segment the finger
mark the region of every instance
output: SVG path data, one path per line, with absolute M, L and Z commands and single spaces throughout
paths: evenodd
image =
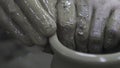
M 75 35 L 76 47 L 78 51 L 87 52 L 88 37 L 89 35 L 90 22 L 92 13 L 92 9 L 93 10 L 91 5 L 89 5 L 89 3 L 85 0 L 76 0 L 77 14 L 77 26 Z
M 60 42 L 69 48 L 74 49 L 75 49 L 74 35 L 76 26 L 76 22 L 75 19 L 76 17 L 74 1 L 72 0 L 60 0 L 57 6 L 58 16 L 58 27 L 57 31 L 59 40 L 62 41 Z
M 2 5 L 3 3 L 2 7 L 7 11 L 7 14 L 9 14 L 12 20 L 21 27 L 22 31 L 28 36 L 30 37 L 30 38 L 33 42 L 34 43 L 38 45 L 45 45 L 46 43 L 46 38 L 41 35 L 38 34 L 32 27 L 30 23 L 26 18 L 22 12 L 19 8 L 14 2 L 13 0 L 8 0 L 9 2 L 8 3 L 6 2 L 7 0 L 6 1 L 2 1 Z M 12 12 L 11 9 L 14 9 Z
M 50 15 L 56 22 L 56 6 L 55 8 L 57 1 L 58 0 L 39 0 L 44 8 Z
M 43 8 L 41 4 L 38 0 L 15 0 L 15 1 L 25 14 L 27 17 L 31 22 L 31 23 L 35 29 L 40 33 L 38 34 L 43 34 L 45 36 L 50 36 L 54 34 L 56 30 L 56 26 L 57 27 L 55 22 L 50 16 Z
M 106 27 L 105 35 L 105 39 L 104 42 L 105 40 L 104 45 L 104 50 L 113 50 L 118 44 L 120 37 L 120 9 L 118 9 L 114 11 L 113 14 L 110 19 L 108 23 L 105 24 L 107 24 Z
M 1 14 L 0 23 L 1 21 L 0 26 L 2 27 L 10 32 L 11 34 L 12 35 L 26 44 L 30 44 L 30 42 L 29 38 L 28 38 L 16 28 L 11 20 L 6 14 L 2 8 L 0 6 L 0 16 Z
M 103 44 L 104 32 L 105 24 L 107 20 L 108 16 L 109 18 L 110 8 L 107 6 L 103 7 L 101 7 L 97 9 L 96 10 L 96 11 L 93 21 L 91 25 L 90 35 L 89 38 L 89 42 L 88 49 L 90 53 L 101 53 L 103 48 Z

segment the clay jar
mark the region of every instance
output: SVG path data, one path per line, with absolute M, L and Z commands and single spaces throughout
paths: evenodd
M 90 54 L 78 52 L 70 49 L 61 44 L 59 40 L 58 39 L 57 35 L 56 34 L 54 35 L 49 39 L 50 41 L 51 46 L 55 54 L 54 53 L 53 59 L 51 64 L 51 68 L 120 68 L 120 53 L 118 52 L 119 53 L 104 54 L 97 55 L 95 54 Z

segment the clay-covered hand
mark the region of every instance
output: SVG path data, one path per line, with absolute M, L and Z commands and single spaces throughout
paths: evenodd
M 57 15 L 58 13 L 57 18 L 57 24 L 58 28 L 57 29 L 57 33 L 58 37 L 62 44 L 63 44 L 69 48 L 71 49 L 75 49 L 76 47 L 75 48 L 74 36 L 76 25 L 76 13 L 75 4 L 74 0 L 58 0 L 58 3 L 56 7 L 57 7 Z
M 119 8 L 120 4 L 120 0 L 76 0 L 77 14 L 77 27 L 76 31 L 75 36 L 77 47 L 78 50 L 80 51 L 92 53 L 102 53 L 104 49 L 105 50 L 111 50 L 115 48 L 118 44 L 120 37 L 120 6 Z
M 1 14 L 0 21 L 1 23 L 0 24 L 2 27 L 8 31 L 9 31 L 9 33 L 23 42 L 27 44 L 33 44 L 42 46 L 46 45 L 47 41 L 47 37 L 49 37 L 55 33 L 57 27 L 55 21 L 56 23 L 56 15 L 55 4 L 56 4 L 55 0 L 44 0 L 42 1 L 44 2 L 39 2 L 43 0 L 38 0 L 0 0 L 0 16 Z M 48 3 L 49 2 L 51 3 Z

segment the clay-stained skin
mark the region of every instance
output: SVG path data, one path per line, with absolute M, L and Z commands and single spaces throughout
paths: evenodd
M 114 28 L 110 26 L 109 27 L 110 31 L 109 29 L 109 31 L 104 29 L 108 28 L 107 29 L 109 28 L 104 26 L 106 26 L 107 23 L 108 25 L 109 16 L 111 16 L 110 14 L 112 9 L 113 10 L 119 9 L 120 4 L 120 0 L 89 0 L 93 6 L 94 9 L 96 10 L 92 10 L 96 12 L 93 13 L 93 18 L 91 22 L 91 26 L 90 31 L 89 39 L 88 52 L 91 53 L 101 53 L 103 51 L 103 47 L 107 47 L 107 46 L 102 44 L 104 44 L 103 40 L 104 41 L 108 41 L 108 38 L 110 38 L 112 37 L 108 36 L 107 35 L 107 31 L 110 36 L 109 32 L 110 34 L 111 32 L 110 33 L 111 28 L 112 30 L 117 29 L 118 31 L 118 28 L 114 26 Z M 107 37 L 107 39 L 106 40 L 104 38 L 106 35 Z M 117 38 L 116 40 L 115 38 L 114 42 L 116 43 Z M 117 34 L 118 33 L 112 32 L 113 33 Z M 114 21 L 112 25 L 114 24 L 115 26 Z M 110 43 L 113 44 L 113 42 Z M 111 46 L 114 47 L 116 46 Z
M 45 36 L 50 36 L 54 34 L 56 30 L 56 23 L 55 22 L 50 16 L 47 12 L 47 11 L 44 10 L 41 4 L 38 0 L 15 0 L 15 1 L 23 11 L 27 17 L 31 22 L 34 27 L 35 29 L 36 27 L 36 29 L 39 33 L 44 35 Z
M 56 21 L 56 6 L 57 0 L 39 0 L 41 3 L 44 9 L 49 13 L 52 18 Z
M 91 12 L 91 13 L 93 12 L 88 10 L 90 9 L 88 4 L 86 0 L 76 0 L 77 14 L 77 25 L 75 37 L 77 50 L 83 52 L 87 52 L 87 43 L 88 45 L 87 41 L 88 43 L 89 29 L 90 25 L 90 21 L 88 15 L 89 17 L 89 12 Z
M 6 14 L 2 8 L 0 6 L 0 16 L 1 14 L 0 20 L 0 24 L 3 28 L 7 30 L 15 37 L 23 42 L 23 43 L 28 44 L 30 43 L 30 40 L 22 33 L 16 28 L 11 20 Z
M 93 19 L 93 22 L 91 23 L 91 27 L 89 40 L 88 51 L 91 53 L 102 53 L 103 49 L 103 45 L 104 33 L 105 25 L 109 16 L 110 12 L 110 8 L 107 6 L 103 6 L 105 7 L 101 7 L 97 9 L 96 10 L 95 15 Z
M 104 44 L 104 50 L 111 51 L 117 46 L 120 38 L 120 9 L 118 9 L 114 11 L 113 14 L 110 19 L 108 23 L 106 23 L 106 30 L 105 34 L 107 35 L 105 35 Z
M 57 8 L 58 14 L 57 12 L 58 16 L 58 27 L 57 31 L 59 39 L 61 42 L 63 44 L 69 48 L 74 49 L 75 49 L 74 35 L 76 26 L 76 21 L 75 17 L 76 19 L 76 14 L 74 0 L 59 0 L 58 3 Z
M 12 19 L 13 21 L 14 19 L 15 23 L 19 25 L 26 35 L 28 35 L 28 37 L 30 37 L 33 42 L 34 43 L 38 45 L 45 45 L 46 43 L 46 38 L 41 35 L 38 34 L 32 27 L 30 23 L 27 19 L 19 8 L 14 2 L 13 0 L 5 0 L 7 1 L 1 0 L 3 8 L 7 11 L 7 13 Z

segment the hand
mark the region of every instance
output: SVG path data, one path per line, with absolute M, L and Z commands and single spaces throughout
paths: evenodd
M 14 36 L 23 42 L 27 44 L 33 44 L 43 46 L 47 43 L 47 37 L 49 37 L 54 34 L 56 30 L 55 15 L 57 13 L 53 13 L 55 12 L 55 7 L 54 5 L 57 3 L 50 0 L 51 3 L 49 4 L 48 2 L 47 4 L 43 2 L 42 1 L 42 5 L 41 4 L 38 0 L 18 0 L 20 1 L 16 0 L 15 1 L 13 0 L 0 0 L 0 16 L 1 14 L 0 23 L 1 21 L 0 25 L 4 27 L 3 28 L 7 30 Z M 48 8 L 49 8 L 49 10 L 45 10 L 42 6 L 43 4 L 45 4 L 45 7 Z M 41 1 L 43 0 L 39 0 Z M 52 2 L 52 6 L 51 4 Z M 53 8 L 54 10 L 52 10 Z
M 93 53 L 103 53 L 103 49 L 105 51 L 110 51 L 114 49 L 118 44 L 119 41 L 120 27 L 119 23 L 120 24 L 119 20 L 120 16 L 120 7 L 119 9 L 120 1 L 118 0 L 74 0 L 59 0 L 57 5 L 58 15 L 58 27 L 57 31 L 58 37 L 62 44 L 63 44 L 69 48 L 73 49 L 77 49 L 79 51 Z
M 77 12 L 77 25 L 76 34 L 75 38 L 76 36 L 76 41 L 78 50 L 85 52 L 96 53 L 102 53 L 104 49 L 105 50 L 111 50 L 115 48 L 118 44 L 120 37 L 120 29 L 119 31 L 120 27 L 120 1 L 118 0 L 76 0 Z

